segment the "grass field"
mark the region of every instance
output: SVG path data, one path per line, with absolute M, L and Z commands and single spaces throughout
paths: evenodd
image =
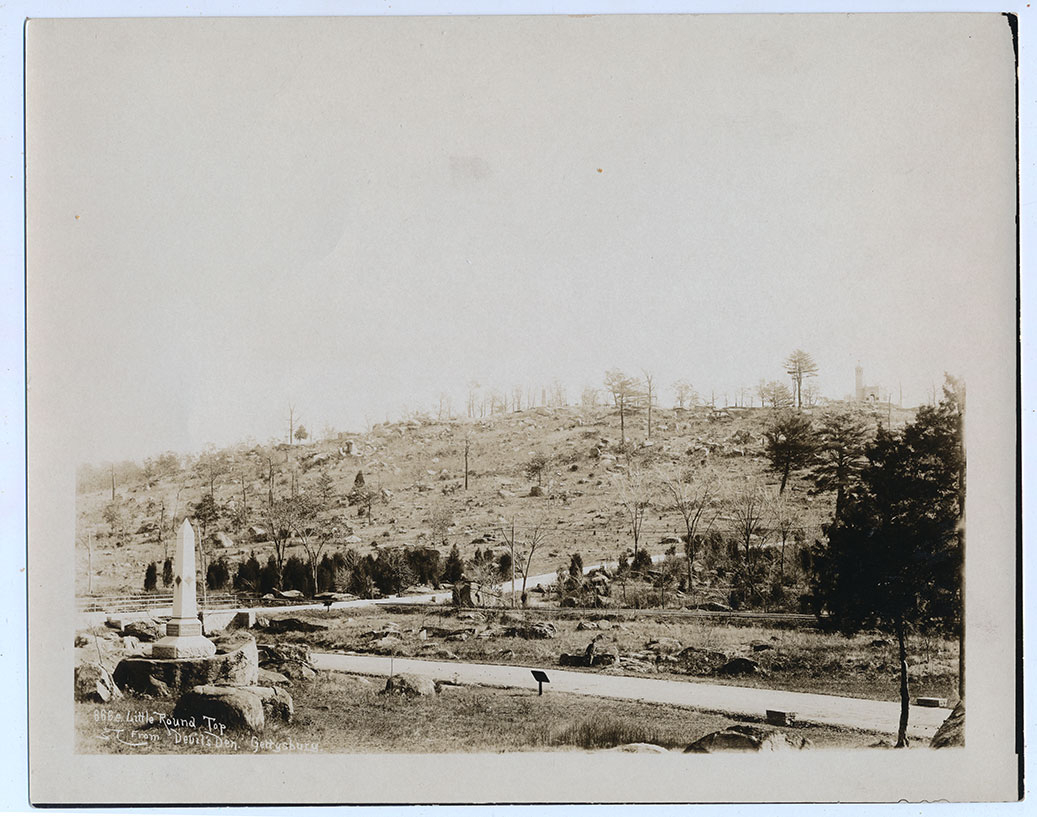
M 630 743 L 650 743 L 679 751 L 700 737 L 737 722 L 732 719 L 673 706 L 612 700 L 560 693 L 538 696 L 533 691 L 445 685 L 436 696 L 412 699 L 380 693 L 383 681 L 332 672 L 291 686 L 296 712 L 293 724 L 270 722 L 262 735 L 209 732 L 202 728 L 166 727 L 159 716 L 171 713 L 173 702 L 129 697 L 114 705 L 76 703 L 77 753 L 155 754 L 180 753 L 445 753 L 603 749 Z M 890 736 L 833 727 L 782 727 L 788 735 L 808 738 L 816 748 L 856 748 L 869 746 Z M 147 712 L 156 722 L 151 724 L 126 723 L 127 713 Z

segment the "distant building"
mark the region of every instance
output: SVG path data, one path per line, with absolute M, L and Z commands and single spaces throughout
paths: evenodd
M 882 388 L 878 385 L 864 385 L 863 370 L 862 366 L 858 364 L 855 369 L 855 400 L 860 403 L 867 402 L 884 402 L 885 398 L 882 395 Z

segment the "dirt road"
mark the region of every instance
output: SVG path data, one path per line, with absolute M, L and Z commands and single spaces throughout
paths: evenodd
M 899 720 L 899 703 L 824 695 L 639 677 L 609 675 L 540 668 L 546 671 L 551 683 L 545 685 L 545 693 L 562 692 L 678 705 L 700 710 L 763 717 L 768 709 L 796 712 L 799 720 L 895 734 Z M 537 689 L 528 667 L 393 658 L 392 669 L 395 673 L 413 673 L 462 684 Z M 384 656 L 318 653 L 312 656 L 313 664 L 321 669 L 388 677 L 391 658 Z M 908 737 L 929 739 L 951 711 L 947 709 L 911 706 Z

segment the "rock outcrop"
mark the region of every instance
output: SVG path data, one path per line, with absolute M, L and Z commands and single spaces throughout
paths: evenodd
M 200 685 L 194 687 L 180 697 L 173 712 L 173 718 L 201 721 L 208 718 L 232 730 L 245 730 L 258 733 L 264 730 L 267 718 L 275 718 L 290 722 L 294 714 L 294 705 L 291 697 L 285 690 L 275 687 Z
M 936 749 L 940 748 L 961 747 L 965 745 L 964 725 L 965 717 L 965 705 L 962 699 L 954 708 L 948 717 L 939 728 L 931 740 L 930 747 Z
M 259 663 L 256 642 L 246 631 L 226 635 L 215 640 L 217 651 L 216 655 L 206 658 L 175 659 L 127 658 L 120 661 L 113 674 L 115 684 L 124 689 L 129 689 L 140 694 L 164 697 L 196 686 L 214 684 L 241 686 L 251 686 L 257 684 Z
M 388 677 L 382 694 L 401 694 L 409 697 L 432 696 L 437 692 L 435 682 L 430 678 L 423 676 L 405 673 Z
M 752 725 L 737 724 L 707 735 L 692 743 L 685 749 L 685 753 L 708 753 L 728 751 L 750 752 L 800 750 L 807 748 L 811 745 L 809 741 L 803 738 L 790 737 L 784 732 Z

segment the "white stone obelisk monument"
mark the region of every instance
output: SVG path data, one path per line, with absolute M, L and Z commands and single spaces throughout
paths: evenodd
M 166 636 L 153 644 L 152 658 L 197 658 L 213 656 L 216 651 L 215 645 L 203 636 L 201 623 L 198 617 L 196 592 L 195 543 L 194 531 L 186 518 L 178 532 L 174 559 L 173 600 L 172 618 L 166 623 Z

